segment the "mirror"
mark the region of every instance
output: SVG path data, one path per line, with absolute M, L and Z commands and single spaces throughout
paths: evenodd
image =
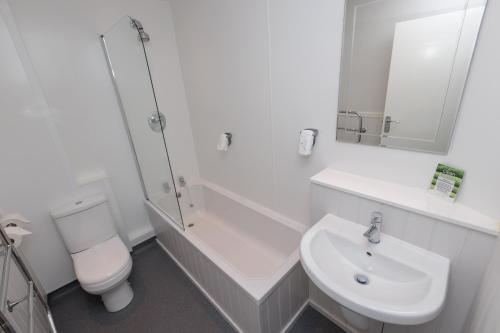
M 337 116 L 337 141 L 438 153 L 446 153 L 449 147 L 480 25 L 487 0 L 346 0 L 339 99 L 339 108 Z

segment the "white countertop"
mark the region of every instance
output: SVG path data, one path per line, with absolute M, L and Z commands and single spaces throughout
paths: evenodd
M 427 190 L 374 179 L 332 169 L 325 169 L 311 178 L 311 183 L 344 192 L 420 214 L 482 232 L 493 235 L 498 236 L 500 229 L 500 221 L 487 216 L 463 204 L 457 202 L 451 203 L 431 193 Z

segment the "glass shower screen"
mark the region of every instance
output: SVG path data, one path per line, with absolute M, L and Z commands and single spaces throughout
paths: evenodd
M 125 123 L 136 158 L 137 166 L 142 183 L 145 196 L 149 201 L 183 228 L 183 222 L 177 197 L 177 193 L 169 159 L 164 133 L 166 120 L 158 108 L 154 88 L 149 69 L 146 50 L 143 44 L 149 42 L 149 35 L 144 31 L 140 22 L 127 16 L 120 20 L 101 36 Z

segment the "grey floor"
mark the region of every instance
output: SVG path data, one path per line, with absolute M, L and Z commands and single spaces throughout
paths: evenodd
M 77 283 L 73 283 L 60 289 L 49 295 L 49 302 L 59 333 L 152 332 L 173 332 L 177 333 L 212 332 L 236 332 L 232 328 L 180 269 L 176 265 L 170 257 L 164 253 L 153 239 L 135 248 L 132 254 L 133 262 L 133 270 L 130 278 L 135 294 L 133 301 L 128 307 L 118 313 L 107 313 L 99 297 L 87 294 L 81 289 Z M 296 333 L 303 332 L 324 333 L 328 332 L 337 333 L 344 332 L 312 308 L 308 307 L 302 314 L 290 332 Z

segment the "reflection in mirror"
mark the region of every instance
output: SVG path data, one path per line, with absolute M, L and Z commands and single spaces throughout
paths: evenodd
M 487 0 L 346 0 L 339 101 L 339 108 L 337 118 L 337 141 L 440 153 L 447 153 L 450 144 L 453 129 L 485 6 Z

